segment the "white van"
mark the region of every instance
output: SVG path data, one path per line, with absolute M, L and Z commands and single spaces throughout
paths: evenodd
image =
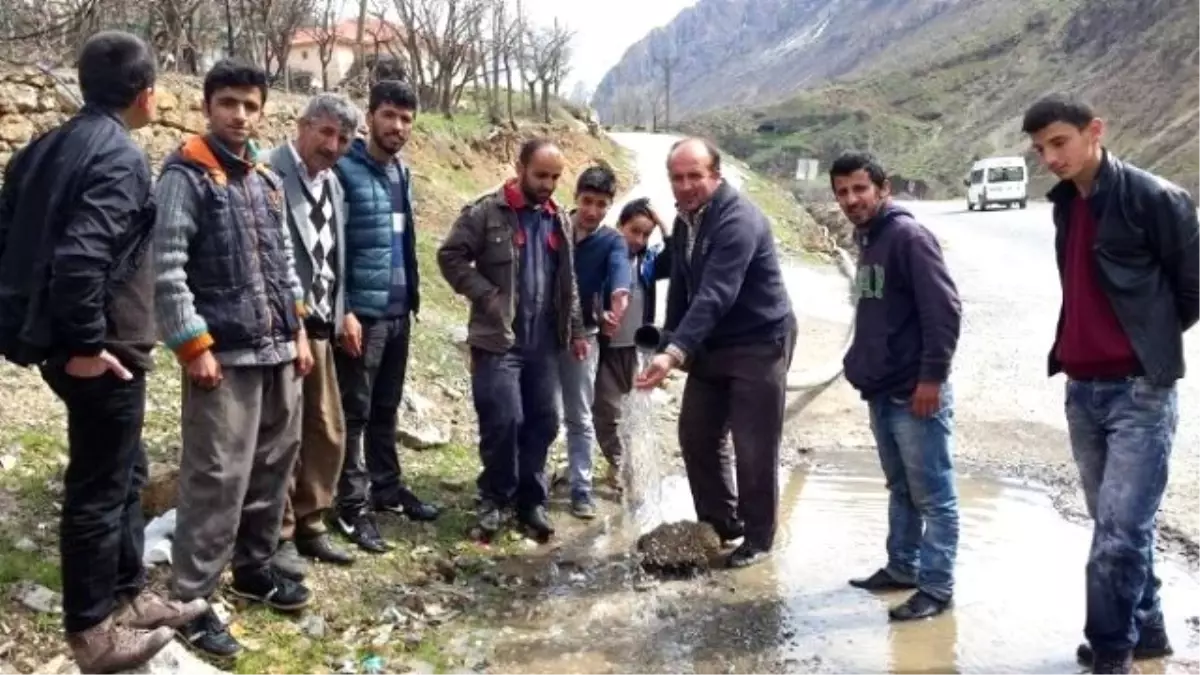
M 1028 171 L 1023 157 L 993 157 L 980 160 L 973 165 L 968 178 L 963 181 L 967 189 L 967 205 L 969 211 L 978 208 L 981 212 L 994 205 L 1003 205 L 1009 207 L 1016 205 L 1023 209 L 1027 206 Z

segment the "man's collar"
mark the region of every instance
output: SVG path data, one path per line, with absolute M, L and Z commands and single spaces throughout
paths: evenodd
M 540 205 L 530 205 L 519 185 L 519 181 L 514 178 L 510 178 L 504 184 L 502 190 L 503 196 L 507 205 L 514 210 L 519 210 L 525 208 L 542 208 L 550 215 L 557 215 L 558 211 L 557 206 L 552 198 Z

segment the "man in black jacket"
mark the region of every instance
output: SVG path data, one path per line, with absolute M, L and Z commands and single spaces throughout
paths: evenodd
M 1076 656 L 1098 673 L 1130 673 L 1133 658 L 1158 658 L 1172 652 L 1165 630 L 1153 565 L 1155 518 L 1167 483 L 1168 463 L 1179 415 L 1176 381 L 1185 374 L 1182 333 L 1196 323 L 1200 309 L 1200 259 L 1196 205 L 1182 188 L 1115 158 L 1101 145 L 1104 125 L 1087 104 L 1057 93 L 1039 101 L 1027 110 L 1022 126 L 1045 165 L 1062 181 L 1047 195 L 1053 205 L 1057 260 L 1063 288 L 1063 303 L 1048 366 L 1048 374 L 1066 373 L 1066 415 L 1073 453 L 1095 532 L 1087 569 L 1086 644 L 1080 645 Z
M 724 541 L 745 537 L 744 541 L 728 558 L 729 567 L 743 567 L 763 560 L 773 546 L 778 498 L 777 470 L 784 415 L 787 374 L 796 337 L 796 325 L 768 220 L 759 209 L 720 176 L 720 153 L 710 143 L 694 138 L 675 143 L 668 157 L 668 171 L 678 210 L 671 238 L 671 274 L 668 294 L 664 349 L 638 377 L 636 385 L 643 389 L 657 386 L 674 367 L 687 367 L 688 373 L 679 420 L 679 438 L 698 519 L 712 524 Z M 729 452 L 725 438 L 732 431 L 734 457 Z
M 174 629 L 207 610 L 206 602 L 172 603 L 146 592 L 142 561 L 144 529 L 139 493 L 146 480 L 146 460 L 141 438 L 146 396 L 146 372 L 152 368 L 154 275 L 148 251 L 154 217 L 148 161 L 128 131 L 149 124 L 154 114 L 155 64 L 148 48 L 137 38 L 126 33 L 104 32 L 90 38 L 79 57 L 79 81 L 85 104 L 80 112 L 61 126 L 33 140 L 9 162 L 0 196 L 0 355 L 21 366 L 40 365 L 42 376 L 68 410 L 68 458 L 60 530 L 65 631 L 76 661 L 84 672 L 110 672 L 132 668 L 146 661 L 171 640 Z

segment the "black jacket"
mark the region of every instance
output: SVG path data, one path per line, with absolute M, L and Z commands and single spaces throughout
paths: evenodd
M 1165 387 L 1185 375 L 1182 334 L 1200 317 L 1200 254 L 1196 205 L 1184 189 L 1122 161 L 1105 151 L 1102 165 L 1088 201 L 1098 226 L 1094 250 L 1100 283 L 1134 349 L 1147 380 Z M 1063 181 L 1047 194 L 1053 205 L 1058 269 L 1062 279 L 1071 204 L 1078 194 L 1073 182 Z M 1056 354 L 1063 321 L 1061 307 L 1056 335 L 1048 360 L 1048 374 L 1053 376 L 1062 370 Z
M 745 344 L 768 343 L 786 336 L 791 326 L 791 305 L 768 220 L 755 205 L 726 182 L 722 182 L 712 197 L 703 215 L 690 258 L 686 254 L 689 225 L 677 215 L 670 239 L 671 274 L 668 292 L 665 327 L 670 341 L 691 357 L 704 350 Z
M 156 337 L 153 316 L 154 275 L 148 252 L 154 219 L 149 162 L 120 119 L 107 112 L 87 107 L 62 125 L 34 139 L 9 161 L 0 195 L 0 355 L 17 364 L 30 365 L 77 355 L 90 356 L 106 348 L 133 369 L 149 370 Z

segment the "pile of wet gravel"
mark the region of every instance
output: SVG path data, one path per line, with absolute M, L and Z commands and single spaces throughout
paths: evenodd
M 719 558 L 721 550 L 721 540 L 710 524 L 696 522 L 675 522 L 661 525 L 638 539 L 637 546 L 643 569 L 653 575 L 666 578 L 688 578 L 704 573 L 711 569 Z

